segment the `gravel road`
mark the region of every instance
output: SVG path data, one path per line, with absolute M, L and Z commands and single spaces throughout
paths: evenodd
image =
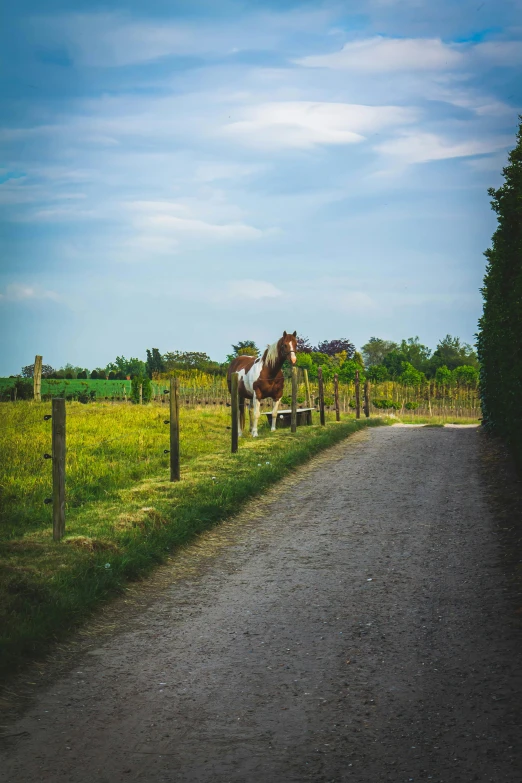
M 26 783 L 37 780 L 100 783 L 179 781 L 183 783 L 281 783 L 307 781 L 400 782 L 405 781 L 522 783 L 521 716 L 521 634 L 501 556 L 496 518 L 481 483 L 480 434 L 476 428 L 450 429 L 393 426 L 361 432 L 310 463 L 238 517 L 208 533 L 173 558 L 146 586 L 139 587 L 104 611 L 104 633 L 85 633 L 71 658 L 34 690 L 23 713 L 5 725 L 0 775 L 2 783 Z

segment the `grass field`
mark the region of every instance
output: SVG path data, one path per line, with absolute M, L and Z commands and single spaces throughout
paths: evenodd
M 327 426 L 300 427 L 294 436 L 288 429 L 271 434 L 266 425 L 261 427 L 259 439 L 243 438 L 238 455 L 230 455 L 229 410 L 218 407 L 180 410 L 182 482 L 172 484 L 168 479 L 168 428 L 163 422 L 168 414 L 162 407 L 67 403 L 67 503 L 66 536 L 59 544 L 52 541 L 51 507 L 43 504 L 51 494 L 51 461 L 42 457 L 51 451 L 51 422 L 42 418 L 51 411 L 50 403 L 17 402 L 0 404 L 0 522 L 0 650 L 0 672 L 10 672 L 25 656 L 41 654 L 50 642 L 76 626 L 97 604 L 124 587 L 126 580 L 139 577 L 163 559 L 168 550 L 237 511 L 242 504 L 316 453 L 362 427 L 379 425 L 379 419 L 357 421 L 346 417 L 338 424 L 330 413 Z

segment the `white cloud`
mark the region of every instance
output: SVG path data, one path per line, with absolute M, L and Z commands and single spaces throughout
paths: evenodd
M 178 235 L 190 235 L 201 238 L 230 239 L 249 239 L 262 237 L 263 233 L 260 229 L 241 223 L 215 224 L 196 219 L 178 217 L 167 214 L 159 214 L 146 218 L 145 223 L 154 228 Z
M 454 68 L 463 62 L 463 53 L 457 45 L 447 45 L 437 38 L 388 38 L 381 36 L 346 43 L 341 51 L 323 55 L 309 56 L 296 60 L 297 64 L 307 67 L 315 67 L 342 70 L 371 71 L 370 72 L 410 70 L 444 70 Z
M 244 120 L 228 124 L 222 128 L 222 133 L 239 138 L 248 145 L 267 147 L 288 147 L 307 148 L 319 144 L 348 144 L 364 141 L 364 133 L 375 131 L 382 128 L 410 123 L 417 118 L 417 113 L 412 109 L 394 106 L 371 106 L 356 104 L 299 101 L 287 102 L 283 101 L 261 104 L 244 109 Z
M 255 300 L 279 298 L 283 296 L 283 292 L 272 283 L 260 280 L 247 279 L 230 281 L 227 286 L 226 293 L 228 298 L 245 300 L 243 299 Z
M 375 149 L 383 155 L 393 157 L 406 164 L 421 163 L 430 161 L 487 154 L 502 149 L 512 143 L 512 139 L 508 137 L 496 137 L 481 139 L 469 139 L 461 141 L 451 141 L 435 134 L 420 131 L 405 134 L 376 145 Z
M 35 300 L 50 299 L 56 301 L 60 301 L 60 296 L 54 291 L 44 289 L 38 285 L 31 285 L 14 283 L 6 286 L 5 293 L 0 293 L 0 301 L 7 301 L 16 302 L 30 300 Z
M 496 65 L 515 66 L 522 63 L 522 40 L 514 40 L 510 41 L 492 41 L 479 43 L 473 47 L 473 51 L 476 56 L 487 61 L 491 64 Z

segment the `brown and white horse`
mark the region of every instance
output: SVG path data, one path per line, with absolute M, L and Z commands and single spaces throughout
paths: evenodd
M 296 359 L 297 333 L 289 334 L 285 331 L 279 340 L 266 348 L 262 356 L 256 359 L 251 356 L 243 355 L 234 359 L 228 367 L 228 385 L 230 390 L 232 373 L 238 372 L 238 379 L 239 401 L 238 433 L 241 437 L 244 423 L 244 409 L 245 399 L 249 400 L 249 410 L 251 433 L 253 437 L 257 437 L 258 420 L 260 415 L 260 401 L 269 397 L 273 398 L 272 421 L 271 431 L 275 431 L 277 412 L 283 392 L 284 378 L 281 368 L 287 358 L 295 365 Z

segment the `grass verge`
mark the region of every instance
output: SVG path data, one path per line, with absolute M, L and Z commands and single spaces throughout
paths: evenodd
M 300 427 L 294 436 L 287 429 L 269 435 L 267 427 L 261 428 L 259 439 L 244 438 L 237 455 L 228 454 L 230 433 L 226 429 L 226 412 L 187 411 L 181 421 L 185 439 L 182 443 L 182 482 L 171 484 L 156 463 L 142 460 L 137 477 L 134 469 L 118 476 L 118 484 L 110 480 L 102 453 L 91 463 L 91 448 L 88 444 L 88 417 L 69 444 L 72 501 L 68 509 L 65 538 L 59 543 L 53 542 L 48 510 L 43 512 L 37 484 L 31 483 L 31 471 L 27 469 L 28 501 L 16 495 L 23 490 L 23 477 L 3 484 L 9 487 L 0 542 L 0 677 L 9 674 L 25 659 L 43 654 L 50 644 L 77 627 L 97 605 L 123 589 L 126 581 L 144 576 L 174 548 L 238 511 L 240 507 L 310 457 L 362 428 L 387 423 L 382 419 L 329 421 L 326 427 Z M 115 455 L 104 454 L 117 470 Z M 152 422 L 159 414 L 151 408 L 148 414 Z M 28 456 L 18 461 L 24 471 Z M 136 417 L 146 416 L 140 409 L 134 409 Z M 83 474 L 88 486 L 79 485 Z M 109 415 L 101 409 L 101 418 Z M 16 473 L 17 463 L 10 470 Z

